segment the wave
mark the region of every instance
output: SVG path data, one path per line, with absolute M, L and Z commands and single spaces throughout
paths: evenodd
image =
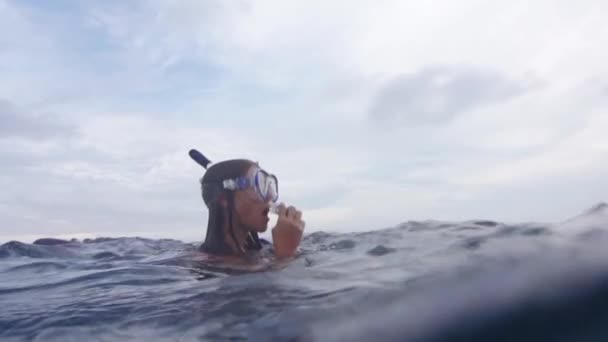
M 77 240 L 42 239 L 30 244 L 13 241 L 0 245 L 0 339 L 62 341 L 71 339 L 100 340 L 173 340 L 336 341 L 340 340 L 409 341 L 529 341 L 548 340 L 571 341 L 602 341 L 608 338 L 606 320 L 608 313 L 608 256 L 603 247 L 608 240 L 608 205 L 601 203 L 572 218 L 558 223 L 503 223 L 490 220 L 448 221 L 408 221 L 390 228 L 366 232 L 346 233 L 316 232 L 306 235 L 302 243 L 302 255 L 289 263 L 277 263 L 264 271 L 234 271 L 207 267 L 200 260 L 196 245 L 168 239 L 112 238 Z

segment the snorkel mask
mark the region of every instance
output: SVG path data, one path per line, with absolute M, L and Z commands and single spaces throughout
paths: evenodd
M 275 203 L 278 199 L 278 180 L 276 176 L 268 173 L 259 167 L 252 176 L 244 176 L 232 179 L 227 179 L 222 181 L 221 185 L 223 189 L 234 191 L 245 190 L 249 188 L 253 188 L 261 200 L 265 202 Z M 211 161 L 195 149 L 189 151 L 190 157 L 200 165 L 207 169 L 211 163 Z
M 241 177 L 233 179 L 224 180 L 222 184 L 224 189 L 236 191 L 239 190 L 244 190 L 251 187 L 253 188 L 262 201 L 274 203 L 278 200 L 278 179 L 273 175 L 268 173 L 260 168 L 259 167 L 251 177 Z

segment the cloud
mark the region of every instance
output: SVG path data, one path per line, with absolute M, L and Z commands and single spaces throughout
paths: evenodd
M 376 94 L 369 111 L 370 116 L 373 120 L 396 122 L 411 125 L 431 123 L 441 123 L 449 120 L 456 116 L 481 106 L 510 99 L 525 92 L 528 85 L 510 80 L 495 72 L 471 68 L 435 67 L 425 69 L 413 74 L 400 75 L 387 82 Z
M 13 104 L 6 100 L 0 99 L 0 139 L 5 138 L 21 138 L 31 140 L 45 140 L 53 138 L 64 138 L 74 135 L 74 127 L 64 122 L 56 116 L 50 115 L 32 115 L 19 109 Z
M 5 218 L 2 229 L 39 236 L 71 232 L 112 235 L 129 234 L 136 232 L 164 232 L 179 230 L 178 236 L 191 240 L 200 239 L 204 232 L 205 213 L 200 194 L 198 179 L 204 171 L 189 159 L 187 152 L 191 147 L 197 147 L 216 160 L 246 155 L 255 155 L 249 150 L 256 145 L 229 131 L 214 128 L 192 127 L 187 123 L 175 122 L 127 113 L 119 116 L 102 115 L 74 124 L 75 135 L 66 140 L 51 134 L 49 142 L 32 143 L 26 140 L 17 144 L 11 139 L 0 142 L 0 146 L 4 159 L 0 176 L 0 216 Z M 47 143 L 52 145 L 42 149 Z
M 309 1 L 296 4 L 282 1 L 157 1 L 135 2 L 107 1 L 65 6 L 0 0 L 0 97 L 0 153 L 3 157 L 0 175 L 0 214 L 5 226 L 25 234 L 122 234 L 145 231 L 151 235 L 202 237 L 206 218 L 197 182 L 203 171 L 186 154 L 194 146 L 214 160 L 242 157 L 256 160 L 280 178 L 282 199 L 305 210 L 307 231 L 373 229 L 410 219 L 485 217 L 491 219 L 534 218 L 534 214 L 562 218 L 561 212 L 573 212 L 603 199 L 595 197 L 608 190 L 601 174 L 605 169 L 606 86 L 608 33 L 605 29 L 605 0 L 574 4 L 542 0 L 531 3 L 491 4 L 479 0 L 422 2 L 385 1 L 381 2 Z M 552 202 L 559 202 L 552 215 Z

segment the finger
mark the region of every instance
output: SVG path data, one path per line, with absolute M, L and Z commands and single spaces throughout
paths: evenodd
M 303 221 L 299 221 L 301 222 L 300 228 L 301 226 L 300 230 L 303 231 L 305 227 L 306 223 L 306 222 L 302 220 Z
M 290 206 L 287 208 L 286 215 L 289 218 L 294 218 L 294 214 L 295 215 L 297 210 L 296 209 L 294 206 Z
M 278 215 L 281 216 L 285 216 L 287 211 L 286 207 L 284 203 L 279 203 L 281 204 L 277 205 Z
M 295 220 L 300 221 L 302 216 L 302 212 L 298 210 L 297 209 L 294 215 Z

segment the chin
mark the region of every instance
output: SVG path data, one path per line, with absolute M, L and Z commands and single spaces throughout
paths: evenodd
M 265 232 L 268 228 L 268 227 L 267 223 L 266 225 L 261 226 L 256 229 L 256 232 L 261 233 Z

